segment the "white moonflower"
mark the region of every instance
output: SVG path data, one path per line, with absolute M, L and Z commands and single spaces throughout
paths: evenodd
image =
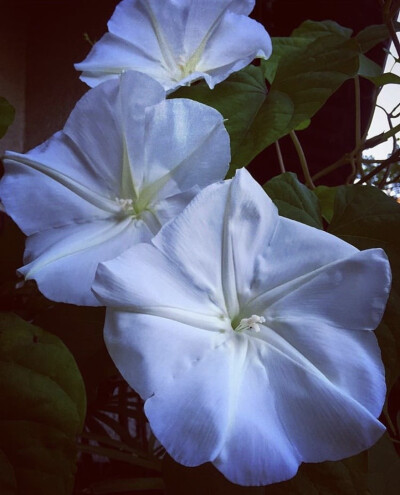
M 8 213 L 28 237 L 24 259 L 25 265 L 19 271 L 28 279 L 35 279 L 43 293 L 52 300 L 83 305 L 99 305 L 98 301 L 90 290 L 98 262 L 113 258 L 137 242 L 148 242 L 163 224 L 178 214 L 200 189 L 225 176 L 230 160 L 229 137 L 224 127 L 222 115 L 210 107 L 185 99 L 165 100 L 165 93 L 161 85 L 146 75 L 135 72 L 127 72 L 119 79 L 109 81 L 88 92 L 77 104 L 63 129 L 43 144 L 25 154 L 7 152 L 4 160 L 5 175 L 0 184 L 0 197 Z
M 232 482 L 244 485 L 262 485 L 282 481 L 294 476 L 301 462 L 336 460 L 355 454 L 371 446 L 383 433 L 384 427 L 378 420 L 385 398 L 384 370 L 374 331 L 382 316 L 390 287 L 390 267 L 384 252 L 379 249 L 362 251 L 325 232 L 279 216 L 275 207 L 262 189 L 245 170 L 240 170 L 233 180 L 211 185 L 200 193 L 177 218 L 164 227 L 149 244 L 138 244 L 114 260 L 100 264 L 93 290 L 108 307 L 105 328 L 105 340 L 112 358 L 126 380 L 145 400 L 145 411 L 155 435 L 174 459 L 189 467 L 210 461 Z
M 75 65 L 76 69 L 83 72 L 81 79 L 92 87 L 127 70 L 136 70 L 147 74 L 159 81 L 168 92 L 204 77 L 210 89 L 233 73 L 245 67 L 255 58 L 269 58 L 272 48 L 270 37 L 261 24 L 246 16 L 254 9 L 255 0 L 123 0 L 117 7 L 108 24 L 109 31 L 95 44 L 85 60 Z

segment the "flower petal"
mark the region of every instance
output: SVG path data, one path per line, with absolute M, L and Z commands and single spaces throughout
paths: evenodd
M 226 16 L 230 13 L 236 13 L 238 17 L 243 18 L 249 14 L 253 10 L 255 2 L 252 0 L 224 0 L 206 1 L 180 0 L 180 8 L 186 15 L 181 22 L 181 30 L 175 30 L 170 28 L 174 26 L 169 22 L 168 11 L 162 24 L 163 28 L 168 29 L 168 39 L 172 39 L 178 35 L 179 36 L 181 45 L 179 46 L 176 39 L 174 45 L 175 51 L 179 56 L 179 53 L 184 54 L 188 57 L 192 56 L 200 48 L 202 49 Z
M 245 67 L 252 62 L 252 60 L 259 57 L 267 59 L 271 56 L 272 50 L 272 44 L 269 36 L 262 25 L 254 20 L 243 16 L 232 13 L 227 13 L 223 18 L 218 26 L 215 30 L 205 46 L 203 53 L 197 65 L 197 71 L 203 73 L 206 81 L 211 89 L 217 84 L 225 79 L 231 74 Z
M 131 72 L 123 75 L 120 81 L 111 81 L 88 92 L 78 103 L 68 119 L 63 131 L 57 133 L 47 141 L 25 154 L 7 152 L 4 161 L 6 173 L 0 184 L 0 194 L 7 211 L 26 234 L 73 223 L 110 217 L 119 213 L 120 208 L 115 202 L 116 197 L 134 197 L 135 191 L 132 181 L 132 172 L 126 148 L 142 149 L 144 137 L 144 106 L 158 103 L 165 98 L 165 92 L 159 84 L 144 74 Z
M 172 2 L 164 0 L 124 0 L 116 8 L 108 24 L 109 32 L 96 43 L 85 60 L 74 67 L 83 72 L 81 79 L 93 86 L 127 70 L 133 69 L 145 72 L 160 82 L 168 92 L 204 76 L 211 88 L 231 73 L 244 67 L 256 56 L 269 56 L 271 49 L 270 39 L 263 27 L 255 21 L 246 22 L 247 28 L 243 28 L 247 16 L 254 7 L 254 0 L 215 0 L 211 2 L 203 0 L 181 0 Z M 231 55 L 237 49 L 226 51 L 225 41 L 229 46 L 235 43 L 235 37 L 223 32 L 223 29 L 240 33 L 239 56 Z M 204 68 L 198 70 L 197 65 L 202 58 L 204 50 L 209 52 L 202 65 L 216 72 L 211 75 L 206 73 Z M 218 62 L 218 50 L 221 50 L 221 58 Z M 215 36 L 215 44 L 209 41 Z
M 230 159 L 229 136 L 224 126 L 222 115 L 210 107 L 194 101 L 183 99 L 174 99 L 165 101 L 155 106 L 147 108 L 145 124 L 146 131 L 144 147 L 145 153 L 144 157 L 135 157 L 135 149 L 130 150 L 131 161 L 137 177 L 140 177 L 141 196 L 149 196 L 157 201 L 192 188 L 194 186 L 204 187 L 224 177 L 228 170 Z
M 106 306 L 154 315 L 202 328 L 218 331 L 222 329 L 224 321 L 220 319 L 221 311 L 210 299 L 206 292 L 198 288 L 188 276 L 180 269 L 179 265 L 171 264 L 168 259 L 151 245 L 139 244 L 124 252 L 121 256 L 99 265 L 93 287 L 94 292 Z M 154 286 L 154 280 L 157 280 L 157 292 Z M 129 277 L 125 276 L 129 272 Z
M 98 306 L 99 302 L 90 290 L 98 263 L 114 257 L 136 243 L 150 240 L 152 235 L 143 222 L 136 222 L 129 217 L 117 223 L 114 219 L 95 221 L 84 224 L 78 224 L 41 232 L 28 238 L 24 258 L 25 265 L 18 271 L 28 279 L 35 279 L 42 293 L 51 300 L 82 305 Z
M 247 361 L 248 365 L 243 369 L 242 384 L 237 395 L 237 411 L 232 420 L 224 446 L 214 464 L 227 478 L 233 482 L 245 485 L 262 485 L 282 481 L 294 475 L 300 462 L 319 462 L 327 460 L 336 460 L 356 454 L 372 445 L 384 433 L 384 427 L 378 420 L 356 401 L 344 394 L 321 375 L 315 373 L 307 367 L 289 358 L 268 342 L 262 346 L 254 344 L 250 351 Z
M 167 88 L 170 84 L 170 74 L 162 64 L 162 55 L 157 44 L 155 49 L 152 51 L 144 49 L 141 43 L 130 42 L 128 37 L 123 38 L 112 33 L 106 33 L 93 47 L 84 61 L 80 63 L 75 64 L 75 69 L 83 72 L 79 78 L 91 87 L 94 87 L 105 81 L 115 78 L 126 71 L 138 71 L 144 73 L 153 78 Z M 150 38 L 150 46 L 156 40 L 152 35 Z
M 278 220 L 278 215 L 275 207 L 262 189 L 251 177 L 245 169 L 240 169 L 233 181 L 209 187 L 200 193 L 177 219 L 173 221 L 153 239 L 153 244 L 175 263 L 184 266 L 184 269 L 199 287 L 215 288 L 215 300 L 221 308 L 225 307 L 228 314 L 236 313 L 243 297 L 248 297 L 249 288 L 256 273 L 258 254 L 262 247 L 267 244 L 274 234 Z
M 118 369 L 129 384 L 140 394 L 143 399 L 147 399 L 156 393 L 162 392 L 167 387 L 174 384 L 175 377 L 186 373 L 187 369 L 226 339 L 226 335 L 216 332 L 210 332 L 173 320 L 159 316 L 107 309 L 104 331 L 104 337 L 107 348 Z
M 267 344 L 272 345 L 288 358 L 313 372 L 325 376 L 327 380 L 343 394 L 354 399 L 376 417 L 380 415 L 384 401 L 386 388 L 385 383 L 384 369 L 377 340 L 373 333 L 360 330 L 349 330 L 331 326 L 323 321 L 315 319 L 306 313 L 300 318 L 280 318 L 263 326 L 262 331 L 255 337 L 263 339 Z
M 194 198 L 201 190 L 197 185 L 183 192 L 174 195 L 159 201 L 155 207 L 155 213 L 162 223 L 163 225 L 174 218 L 184 210 L 184 209 Z
M 53 168 L 31 160 L 29 156 L 13 153 L 7 153 L 4 162 L 5 174 L 0 183 L 0 196 L 7 212 L 19 226 L 27 236 L 42 230 L 84 221 L 105 219 L 114 216 L 118 211 L 117 206 L 108 198 L 97 193 L 77 181 Z M 58 160 L 62 161 L 74 156 L 73 152 L 65 146 L 65 137 L 58 133 L 48 141 L 50 158 L 58 149 L 59 153 Z M 78 159 L 75 154 L 76 163 Z M 74 163 L 71 159 L 70 163 Z
M 384 428 L 369 410 L 303 359 L 283 351 L 276 338 L 263 342 L 243 334 L 230 335 L 207 332 L 162 318 L 146 315 L 108 310 L 105 331 L 105 339 L 112 358 L 127 381 L 146 399 L 145 411 L 156 436 L 175 460 L 189 467 L 210 461 L 232 482 L 244 485 L 261 485 L 279 482 L 294 476 L 300 463 L 340 459 L 357 453 L 373 444 L 383 434 Z M 385 384 L 377 345 L 368 338 L 373 336 L 362 331 L 361 340 L 346 340 L 353 363 L 339 371 L 343 379 L 352 380 L 350 373 L 357 369 L 358 395 L 378 393 L 376 401 L 382 407 Z M 368 378 L 378 371 L 371 384 L 378 385 L 370 391 Z M 372 348 L 372 356 L 364 362 L 365 357 Z M 365 352 L 356 354 L 365 345 Z M 367 372 L 366 378 L 362 379 L 362 372 Z M 339 334 L 335 344 L 341 339 Z
M 267 326 L 271 322 L 281 318 L 299 318 L 306 314 L 313 315 L 314 320 L 340 328 L 359 330 L 374 330 L 378 325 L 382 317 L 390 290 L 391 280 L 390 268 L 385 253 L 380 249 L 372 249 L 356 253 L 351 256 L 329 264 L 267 291 L 248 303 L 248 312 L 262 312 L 267 321 Z
M 347 258 L 357 252 L 356 248 L 336 237 L 318 229 L 278 216 L 276 208 L 260 186 L 251 177 L 244 169 L 238 172 L 232 185 L 231 200 L 229 204 L 229 218 L 231 245 L 233 245 L 236 287 L 240 304 L 243 308 L 251 305 L 250 301 L 271 290 L 339 259 Z
M 132 177 L 135 173 L 132 169 L 127 150 L 135 148 L 140 150 L 143 146 L 144 132 L 144 108 L 148 105 L 154 105 L 165 99 L 165 93 L 161 85 L 148 76 L 137 72 L 131 71 L 122 75 L 120 80 L 109 81 L 90 91 L 80 100 L 71 114 L 64 128 L 64 132 L 73 143 L 88 160 L 90 173 L 94 178 L 90 186 L 95 187 L 98 182 L 104 184 L 106 190 L 111 192 L 113 200 L 116 196 L 133 197 L 135 193 L 135 183 L 136 178 Z
M 186 273 L 189 280 L 198 288 L 208 294 L 210 299 L 225 313 L 226 307 L 223 295 L 221 275 L 221 253 L 222 235 L 224 219 L 223 214 L 229 191 L 229 181 L 225 182 L 211 185 L 197 195 L 181 214 L 168 224 L 168 229 L 163 229 L 153 238 L 152 243 L 159 250 L 176 266 Z
M 300 463 L 342 459 L 372 446 L 385 429 L 378 419 L 385 397 L 384 373 L 375 336 L 367 330 L 378 323 L 390 285 L 389 264 L 379 249 L 362 252 L 324 232 L 279 217 L 271 201 L 245 170 L 240 170 L 233 180 L 211 185 L 200 193 L 176 219 L 165 225 L 149 245 L 136 246 L 119 258 L 100 265 L 94 289 L 114 308 L 109 313 L 104 334 L 113 358 L 124 376 L 146 398 L 145 411 L 156 437 L 177 461 L 190 467 L 210 461 L 231 481 L 245 485 L 262 485 L 282 481 L 294 476 Z M 252 317 L 252 309 L 259 318 L 259 332 L 245 328 L 238 330 L 235 319 Z M 341 301 L 340 283 L 349 302 L 344 315 L 327 305 L 328 297 Z M 219 310 L 221 323 L 216 324 Z M 362 302 L 354 301 L 361 294 Z M 157 285 L 150 283 L 157 277 Z M 372 309 L 366 307 L 369 299 Z

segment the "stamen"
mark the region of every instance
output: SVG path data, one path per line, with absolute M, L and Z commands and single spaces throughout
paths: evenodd
M 128 214 L 133 214 L 134 212 L 133 204 L 133 200 L 131 199 L 120 198 L 116 197 L 115 199 L 116 203 L 120 206 L 123 213 Z
M 261 324 L 265 322 L 265 318 L 261 316 L 261 317 L 257 315 L 253 315 L 249 318 L 243 318 L 240 322 L 238 326 L 234 329 L 237 332 L 241 332 L 247 330 L 251 330 L 257 333 L 260 332 L 260 328 L 259 324 Z

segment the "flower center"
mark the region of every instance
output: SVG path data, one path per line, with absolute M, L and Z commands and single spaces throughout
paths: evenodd
M 125 215 L 129 215 L 136 216 L 136 213 L 134 208 L 133 201 L 132 199 L 120 198 L 116 197 L 115 199 L 116 203 L 120 206 L 121 210 L 121 212 Z
M 240 333 L 246 330 L 250 330 L 256 332 L 256 333 L 260 332 L 260 328 L 259 324 L 261 324 L 265 322 L 265 318 L 261 316 L 261 317 L 257 315 L 253 315 L 249 318 L 243 318 L 240 322 L 238 326 L 234 329 L 234 331 Z
M 183 56 L 180 56 L 178 60 L 178 66 L 180 73 L 177 80 L 178 80 L 182 79 L 188 76 L 193 72 L 195 71 L 197 61 L 192 59 L 190 59 L 186 61 Z
M 138 220 L 145 211 L 152 211 L 150 207 L 150 202 L 144 197 L 138 197 L 136 200 L 116 197 L 115 200 L 118 205 L 119 205 L 120 209 L 120 213 L 123 217 L 128 216 L 132 216 Z

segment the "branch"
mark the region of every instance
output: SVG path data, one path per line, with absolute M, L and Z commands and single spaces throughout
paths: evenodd
M 360 184 L 366 182 L 372 178 L 391 164 L 400 160 L 400 150 L 399 148 L 396 152 L 385 160 L 377 167 L 358 181 L 357 184 Z

